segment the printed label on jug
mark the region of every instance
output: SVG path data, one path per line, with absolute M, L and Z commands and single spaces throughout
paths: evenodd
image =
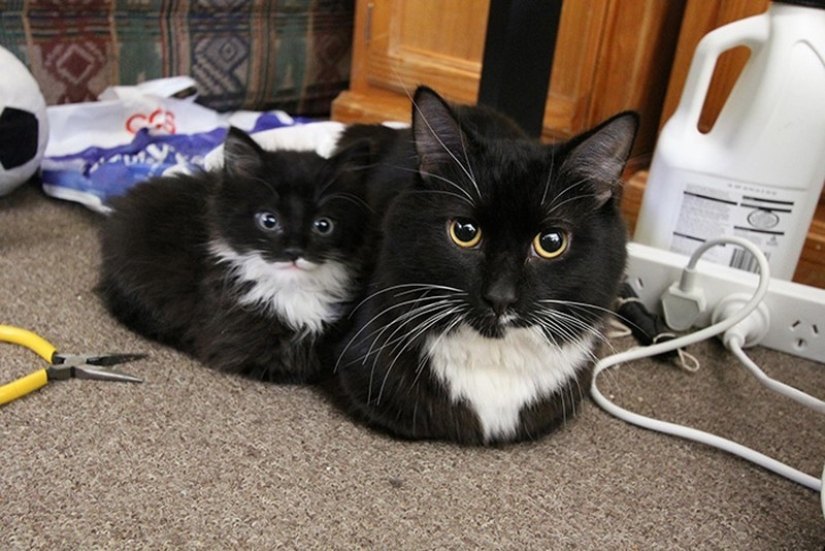
M 804 198 L 805 192 L 749 184 L 702 176 L 702 182 L 691 181 L 687 183 L 683 192 L 678 217 L 671 241 L 671 250 L 689 255 L 703 242 L 717 237 L 734 235 L 745 238 L 757 245 L 769 260 L 786 246 L 789 239 L 787 235 L 792 229 L 794 211 Z M 726 246 L 711 248 L 703 258 L 718 263 L 753 272 L 759 271 L 754 257 L 739 247 Z

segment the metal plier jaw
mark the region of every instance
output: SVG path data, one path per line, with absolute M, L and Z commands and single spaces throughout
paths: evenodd
M 146 354 L 116 354 L 104 355 L 70 354 L 54 353 L 51 364 L 47 369 L 49 380 L 64 380 L 72 378 L 96 380 L 132 382 L 142 382 L 142 379 L 115 370 L 111 366 L 145 358 Z

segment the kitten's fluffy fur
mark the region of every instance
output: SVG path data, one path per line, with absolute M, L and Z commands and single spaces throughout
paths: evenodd
M 547 146 L 528 139 L 512 124 L 485 109 L 448 106 L 434 91 L 422 87 L 415 93 L 412 131 L 377 131 L 374 150 L 384 156 L 372 177 L 376 213 L 381 213 L 376 264 L 366 298 L 354 312 L 355 326 L 344 343 L 336 371 L 340 397 L 356 417 L 400 437 L 451 440 L 467 444 L 492 444 L 536 438 L 572 415 L 589 381 L 603 317 L 616 295 L 625 262 L 626 230 L 618 210 L 619 179 L 632 145 L 638 122 L 635 114 L 624 113 L 565 143 Z M 368 126 L 349 130 L 342 141 L 371 134 Z
M 113 203 L 114 211 L 101 230 L 102 262 L 98 291 L 111 313 L 132 330 L 186 352 L 218 369 L 276 382 L 305 382 L 318 380 L 331 370 L 331 339 L 335 338 L 357 292 L 361 266 L 358 258 L 368 213 L 364 200 L 363 164 L 367 161 L 366 148 L 356 145 L 328 160 L 310 152 L 285 151 L 265 152 L 240 130 L 229 129 L 224 149 L 224 168 L 209 172 L 158 178 L 138 186 Z

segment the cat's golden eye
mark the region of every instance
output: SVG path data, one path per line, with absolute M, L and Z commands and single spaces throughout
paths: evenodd
M 265 231 L 275 231 L 280 229 L 280 224 L 277 218 L 273 213 L 267 211 L 257 212 L 255 219 L 258 227 Z
M 315 232 L 322 235 L 326 235 L 330 234 L 333 230 L 334 226 L 332 220 L 323 217 L 316 219 L 313 223 L 313 228 Z
M 472 220 L 463 218 L 459 218 L 451 221 L 449 225 L 449 234 L 454 243 L 463 248 L 470 248 L 474 247 L 480 242 L 482 234 L 481 228 Z
M 568 245 L 568 237 L 566 232 L 560 229 L 555 228 L 550 230 L 542 232 L 536 235 L 533 241 L 533 248 L 536 254 L 542 258 L 547 259 L 554 259 L 564 253 Z

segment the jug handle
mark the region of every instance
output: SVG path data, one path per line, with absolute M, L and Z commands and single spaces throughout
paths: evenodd
M 747 46 L 751 51 L 751 56 L 755 55 L 757 49 L 769 39 L 770 23 L 767 15 L 762 14 L 737 21 L 712 31 L 703 37 L 697 46 L 685 83 L 679 105 L 673 117 L 685 117 L 688 123 L 687 127 L 699 132 L 698 123 L 718 58 L 724 52 L 738 46 Z

